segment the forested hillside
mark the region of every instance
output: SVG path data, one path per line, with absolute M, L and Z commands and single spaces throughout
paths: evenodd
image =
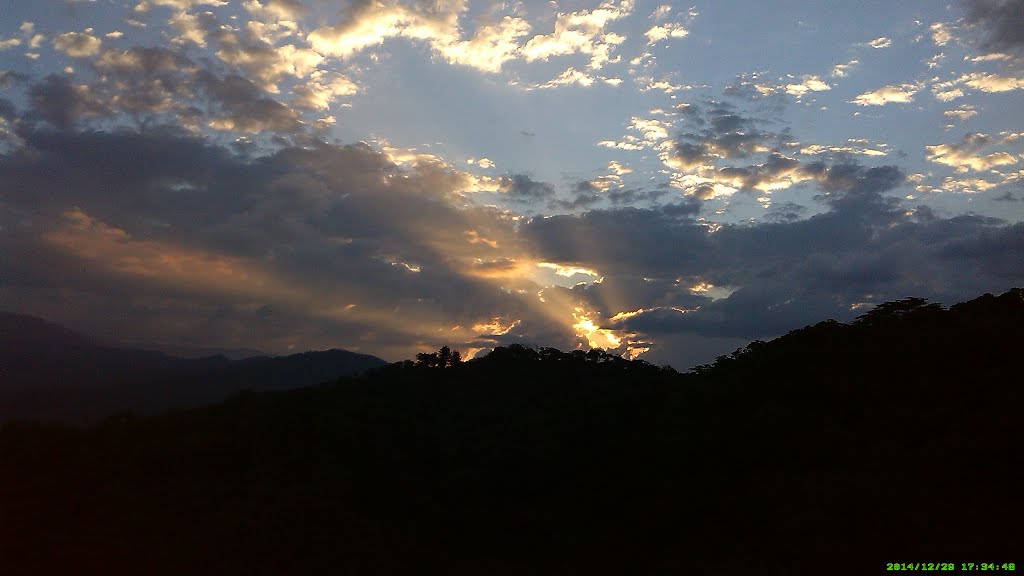
M 602 353 L 509 347 L 463 363 L 448 349 L 351 378 L 299 390 L 242 394 L 220 405 L 148 418 L 116 417 L 85 431 L 44 424 L 7 425 L 0 436 L 2 561 L 12 574 L 411 574 L 873 574 L 890 562 L 972 562 L 1017 562 L 1024 536 L 1021 359 L 1024 291 L 1016 289 L 997 297 L 989 295 L 947 309 L 911 298 L 881 305 L 852 323 L 822 322 L 766 343 L 760 341 L 687 374 Z

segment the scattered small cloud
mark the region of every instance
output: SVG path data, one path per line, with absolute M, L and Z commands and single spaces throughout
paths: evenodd
M 877 49 L 881 49 L 886 48 L 892 45 L 892 40 L 886 37 L 879 37 L 868 42 L 867 45 L 873 48 Z
M 859 64 L 859 60 L 852 60 L 844 64 L 838 64 L 834 65 L 831 71 L 831 76 L 839 78 L 848 76 L 851 69 Z
M 102 43 L 101 40 L 92 34 L 93 30 L 90 28 L 83 32 L 70 32 L 59 34 L 53 38 L 53 45 L 56 50 L 74 58 L 82 58 L 96 55 L 99 51 Z
M 850 102 L 860 106 L 882 106 L 891 103 L 908 103 L 913 101 L 913 96 L 923 87 L 919 84 L 915 84 L 905 83 L 900 85 L 896 85 L 884 86 L 878 89 L 860 94 Z

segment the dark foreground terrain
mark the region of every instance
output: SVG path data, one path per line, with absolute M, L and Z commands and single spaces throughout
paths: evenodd
M 767 343 L 757 342 L 688 375 L 604 354 L 509 347 L 472 362 L 453 363 L 437 354 L 315 388 L 243 394 L 214 407 L 145 418 L 117 417 L 85 430 L 45 424 L 9 424 L 0 435 L 0 566 L 5 574 L 863 574 L 876 574 L 894 562 L 1004 563 L 1013 561 L 1024 571 L 1024 409 L 1021 368 L 1024 292 L 1020 289 L 943 309 L 912 298 L 883 305 L 849 325 L 826 321 Z

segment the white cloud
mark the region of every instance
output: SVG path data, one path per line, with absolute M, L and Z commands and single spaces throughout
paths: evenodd
M 438 44 L 434 47 L 442 54 L 449 63 L 467 66 L 483 71 L 494 73 L 499 72 L 503 64 L 518 57 L 519 39 L 529 33 L 530 27 L 526 20 L 506 16 L 496 24 L 479 26 L 471 39 Z
M 964 122 L 970 118 L 977 115 L 977 111 L 971 106 L 964 106 L 960 108 L 944 111 L 944 115 L 948 118 L 954 118 L 960 122 Z
M 927 160 L 952 167 L 958 172 L 979 171 L 985 171 L 996 167 L 1016 164 L 1018 159 L 1011 154 L 1002 151 L 985 154 L 981 152 L 989 146 L 1008 143 L 1018 139 L 1018 135 L 1009 133 L 1001 137 L 994 138 L 984 134 L 966 134 L 959 144 L 942 144 L 925 146 Z
M 611 60 L 610 54 L 614 47 L 626 40 L 624 36 L 604 31 L 606 26 L 610 23 L 623 18 L 632 12 L 633 4 L 632 0 L 622 0 L 618 5 L 608 2 L 603 3 L 597 10 L 568 13 L 559 13 L 556 18 L 554 30 L 551 34 L 536 35 L 530 39 L 522 49 L 522 54 L 526 61 L 547 60 L 553 56 L 567 55 L 580 53 L 591 56 L 590 69 L 598 70 Z
M 930 25 L 930 29 L 933 42 L 939 46 L 944 46 L 954 39 L 951 29 L 945 23 L 937 22 Z
M 168 23 L 178 32 L 179 36 L 172 41 L 179 44 L 192 43 L 200 47 L 205 47 L 206 43 L 205 32 L 197 16 L 184 12 L 180 12 L 175 14 L 170 18 Z
M 273 20 L 296 20 L 305 14 L 305 9 L 303 5 L 296 0 L 266 0 L 262 3 L 257 0 L 248 0 L 242 3 L 244 8 L 253 16 Z
M 154 6 L 160 6 L 167 7 L 181 11 L 186 10 L 194 5 L 225 6 L 228 2 L 221 0 L 141 0 L 135 7 L 135 12 L 145 12 L 149 10 Z
M 943 102 L 947 102 L 964 96 L 963 86 L 988 93 L 1004 92 L 1024 89 L 1024 77 L 1006 76 L 993 73 L 969 73 L 952 80 L 933 83 L 931 89 L 934 96 Z
M 358 92 L 358 86 L 348 78 L 339 74 L 329 73 L 322 70 L 318 70 L 312 73 L 310 80 L 303 84 L 296 86 L 293 90 L 294 97 L 292 103 L 296 106 L 307 109 L 326 110 L 338 97 L 352 95 Z
M 1014 90 L 1024 89 L 1024 77 L 1017 77 L 1003 76 L 992 73 L 972 73 L 963 76 L 957 80 L 967 86 L 985 92 L 1002 92 Z
M 611 161 L 608 165 L 608 169 L 613 175 L 620 176 L 633 172 L 633 169 L 627 167 L 622 165 L 616 161 Z
M 557 77 L 545 83 L 537 85 L 530 85 L 529 88 L 537 88 L 544 89 L 575 84 L 586 87 L 592 86 L 596 78 L 584 72 L 570 67 L 565 70 Z
M 265 44 L 250 46 L 242 45 L 234 35 L 228 34 L 221 37 L 222 48 L 215 53 L 220 59 L 243 70 L 269 92 L 276 94 L 279 90 L 277 84 L 285 75 L 303 79 L 310 75 L 323 60 L 323 56 L 313 50 L 288 44 L 275 47 Z
M 400 37 L 427 42 L 434 51 L 450 63 L 467 66 L 486 72 L 498 72 L 504 63 L 518 57 L 521 49 L 519 39 L 529 33 L 530 25 L 523 19 L 507 16 L 496 22 L 478 24 L 475 34 L 470 38 L 462 40 L 458 17 L 465 7 L 462 1 L 440 2 L 428 8 L 401 5 L 393 1 L 363 4 L 345 20 L 333 26 L 317 28 L 306 38 L 314 50 L 325 55 L 348 58 L 368 48 L 381 45 L 387 39 Z
M 886 37 L 879 37 L 867 43 L 870 47 L 877 49 L 882 49 L 891 46 L 892 40 Z
M 885 105 L 889 103 L 908 103 L 913 101 L 913 95 L 921 89 L 921 85 L 905 83 L 898 86 L 885 86 L 876 90 L 863 93 L 859 95 L 851 102 L 860 106 L 878 106 Z
M 666 24 L 654 26 L 645 32 L 647 39 L 647 44 L 650 45 L 659 41 L 671 38 L 681 38 L 685 37 L 690 33 L 679 23 L 666 23 Z
M 666 17 L 672 9 L 670 5 L 659 5 L 651 15 L 650 18 L 656 21 L 658 21 Z
M 834 65 L 831 72 L 831 76 L 836 77 L 844 77 L 848 76 L 850 70 L 858 64 L 859 64 L 859 60 L 852 60 L 847 63 L 843 64 L 838 64 Z
M 999 52 L 991 53 L 969 58 L 970 62 L 1004 61 L 1015 59 L 1011 55 Z M 969 59 L 966 56 L 965 59 Z
M 809 91 L 827 91 L 831 89 L 829 85 L 823 81 L 816 75 L 806 75 L 801 78 L 801 82 L 788 84 L 784 87 L 786 92 L 794 97 L 799 98 Z
M 101 40 L 91 34 L 92 30 L 91 28 L 83 32 L 69 32 L 57 35 L 53 41 L 54 48 L 59 51 L 71 57 L 78 58 L 92 56 L 98 53 L 101 46 Z

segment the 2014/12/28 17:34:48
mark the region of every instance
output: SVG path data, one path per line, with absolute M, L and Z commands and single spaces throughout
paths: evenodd
M 886 571 L 905 571 L 909 570 L 916 571 L 957 571 L 957 565 L 954 563 L 886 563 Z M 960 563 L 959 567 L 959 571 L 1015 571 L 1015 563 L 975 563 Z

